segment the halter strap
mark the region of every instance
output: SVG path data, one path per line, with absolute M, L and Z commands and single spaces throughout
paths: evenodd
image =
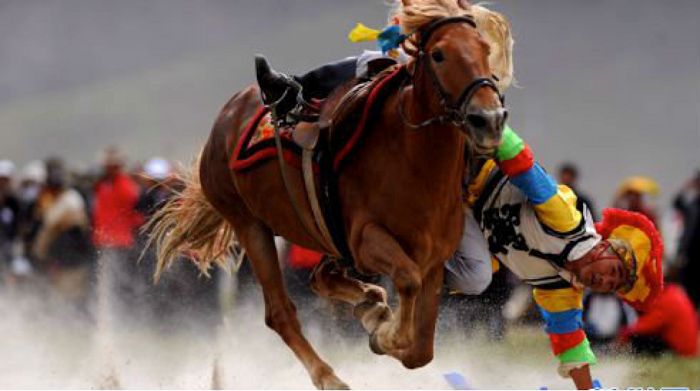
M 473 17 L 469 15 L 446 17 L 435 20 L 417 32 L 420 36 L 417 57 L 418 62 L 423 62 L 429 75 L 431 82 L 438 93 L 440 100 L 440 104 L 443 108 L 445 112 L 444 114 L 434 117 L 420 123 L 412 123 L 408 121 L 403 110 L 403 103 L 400 99 L 399 106 L 399 114 L 405 124 L 411 128 L 416 129 L 431 125 L 438 123 L 442 124 L 453 123 L 455 126 L 462 127 L 468 126 L 467 117 L 460 109 L 465 103 L 470 101 L 479 89 L 486 87 L 493 89 L 498 95 L 503 105 L 504 103 L 504 97 L 500 92 L 497 86 L 492 78 L 481 77 L 475 79 L 466 86 L 459 95 L 457 100 L 453 102 L 452 99 L 442 86 L 426 54 L 425 47 L 431 36 L 436 30 L 448 24 L 459 23 L 465 23 L 476 29 L 477 25 Z
M 473 17 L 468 15 L 463 16 L 446 17 L 435 20 L 422 29 L 418 31 L 420 31 L 420 50 L 422 51 L 427 43 L 431 35 L 439 28 L 447 24 L 458 23 L 466 23 L 474 28 L 478 28 Z

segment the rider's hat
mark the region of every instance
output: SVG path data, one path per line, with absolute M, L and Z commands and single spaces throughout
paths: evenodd
M 602 221 L 596 224 L 596 229 L 601 236 L 610 243 L 613 249 L 623 261 L 628 271 L 629 279 L 627 285 L 617 291 L 618 295 L 637 310 L 647 310 L 663 288 L 662 256 L 663 252 L 663 244 L 659 233 L 652 222 L 645 216 L 639 213 L 617 209 L 604 209 Z

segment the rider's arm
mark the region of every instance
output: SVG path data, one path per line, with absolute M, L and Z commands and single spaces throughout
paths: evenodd
M 579 226 L 582 216 L 576 207 L 577 197 L 571 189 L 564 185 L 557 185 L 556 181 L 536 162 L 531 149 L 510 127 L 506 125 L 500 146 L 497 151 L 497 162 L 504 174 L 508 176 L 511 183 L 517 187 L 526 195 L 533 206 L 541 223 L 553 230 L 562 233 L 570 232 Z
M 491 283 L 493 269 L 488 244 L 475 219 L 470 209 L 468 209 L 465 214 L 464 226 L 461 241 L 457 250 L 449 260 L 445 263 L 445 281 L 449 288 L 465 294 L 470 294 L 474 295 L 481 294 Z
M 595 355 L 592 351 L 583 328 L 582 317 L 582 305 L 583 292 L 572 287 L 560 289 L 533 289 L 533 295 L 539 309 L 545 321 L 545 330 L 549 337 L 552 350 L 560 363 L 558 370 L 559 374 L 564 377 L 572 377 L 578 386 L 586 384 L 585 373 L 590 379 L 590 374 L 586 367 L 597 363 Z

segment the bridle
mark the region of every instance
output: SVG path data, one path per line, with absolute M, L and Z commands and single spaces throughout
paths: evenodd
M 436 124 L 444 125 L 450 123 L 460 128 L 469 128 L 468 115 L 462 112 L 461 107 L 472 99 L 478 90 L 482 88 L 491 88 L 498 94 L 503 106 L 504 98 L 494 81 L 495 75 L 489 78 L 483 77 L 472 80 L 462 91 L 457 100 L 453 101 L 449 94 L 444 88 L 437 76 L 426 51 L 425 47 L 431 35 L 442 26 L 455 23 L 465 23 L 476 29 L 477 25 L 472 16 L 457 16 L 440 18 L 432 22 L 426 27 L 418 32 L 420 35 L 416 57 L 416 68 L 424 64 L 433 86 L 438 93 L 440 104 L 443 109 L 443 114 L 439 115 L 418 123 L 414 123 L 407 119 L 404 111 L 403 94 L 400 93 L 398 107 L 399 115 L 405 125 L 414 130 Z M 404 81 L 401 92 L 405 86 L 407 81 Z

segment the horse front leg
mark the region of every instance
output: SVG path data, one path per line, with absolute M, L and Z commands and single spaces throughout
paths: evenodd
M 423 281 L 422 287 L 417 299 L 415 315 L 416 339 L 415 343 L 404 353 L 401 359 L 403 365 L 408 368 L 412 369 L 424 366 L 432 361 L 434 353 L 434 339 L 440 301 L 443 284 L 444 266 L 440 264 L 429 270 Z
M 414 342 L 414 319 L 417 294 L 421 291 L 422 286 L 420 269 L 405 252 L 394 238 L 383 228 L 370 222 L 362 228 L 359 245 L 357 249 L 358 264 L 363 268 L 386 275 L 390 277 L 399 296 L 399 306 L 394 316 L 383 322 L 379 323 L 371 337 L 372 349 L 378 353 L 387 353 L 401 360 L 403 351 L 411 347 Z

